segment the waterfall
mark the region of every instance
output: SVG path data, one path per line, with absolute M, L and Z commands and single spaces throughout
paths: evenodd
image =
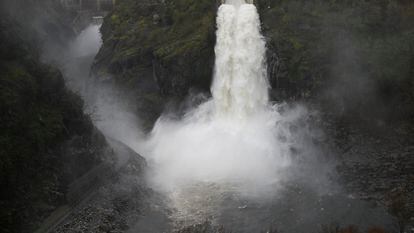
M 152 168 L 149 177 L 156 188 L 170 191 L 202 183 L 212 183 L 220 185 L 235 187 L 244 193 L 251 191 L 255 192 L 275 186 L 281 178 L 281 171 L 290 164 L 289 145 L 291 138 L 288 134 L 285 121 L 292 120 L 285 118 L 269 102 L 268 93 L 269 86 L 267 81 L 265 56 L 266 50 L 265 42 L 261 32 L 259 15 L 255 6 L 242 0 L 228 0 L 219 7 L 217 18 L 217 39 L 215 49 L 216 57 L 214 73 L 214 80 L 211 88 L 212 98 L 190 111 L 182 119 L 170 118 L 166 115 L 161 117 L 156 123 L 147 142 L 144 155 Z
M 243 118 L 253 113 L 263 109 L 268 103 L 268 83 L 266 77 L 265 54 L 265 42 L 260 31 L 260 22 L 259 15 L 256 8 L 253 4 L 243 4 L 243 0 L 228 0 L 225 4 L 221 5 L 218 12 L 217 23 L 217 41 L 215 49 L 216 58 L 214 80 L 212 88 L 212 93 L 217 113 L 226 116 Z

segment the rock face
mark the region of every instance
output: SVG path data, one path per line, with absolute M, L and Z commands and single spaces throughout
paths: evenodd
M 255 2 L 259 9 L 262 20 L 262 28 L 267 41 L 268 53 L 268 71 L 274 99 L 315 99 L 327 105 L 340 115 L 357 115 L 362 118 L 400 119 L 412 116 L 414 99 L 411 94 L 414 87 L 412 78 L 413 70 L 413 36 L 414 4 L 410 1 L 366 1 L 326 2 L 302 0 L 282 1 L 259 0 Z M 211 82 L 214 59 L 215 29 L 215 14 L 220 1 L 202 0 L 197 1 L 181 0 L 145 0 L 137 1 L 127 0 L 119 3 L 113 13 L 106 18 L 102 29 L 104 44 L 96 60 L 93 72 L 101 79 L 110 78 L 140 98 L 150 100 L 148 105 L 156 105 L 155 96 L 185 96 L 192 87 L 208 90 Z M 365 111 L 369 105 L 371 111 Z
M 51 1 L 32 2 L 22 1 L 1 1 L 0 10 L 0 153 L 0 232 L 33 232 L 41 221 L 47 217 L 56 207 L 66 202 L 66 196 L 69 184 L 102 162 L 112 164 L 113 154 L 104 137 L 93 125 L 89 117 L 83 113 L 83 102 L 79 97 L 66 88 L 61 73 L 56 69 L 41 62 L 39 47 L 42 47 L 45 38 L 60 38 L 72 34 L 60 22 Z M 12 9 L 17 6 L 21 7 L 19 12 L 34 13 L 25 15 L 25 20 L 12 13 Z M 48 34 L 49 30 L 60 35 L 58 36 Z M 38 9 L 42 9 L 42 14 L 37 14 Z
M 260 0 L 256 2 L 260 9 L 264 32 L 268 40 L 268 46 L 271 50 L 268 63 L 271 83 L 281 97 L 314 98 L 330 107 L 329 111 L 342 116 L 350 116 L 366 119 L 394 120 L 411 117 L 413 113 L 413 99 L 411 94 L 413 89 L 413 70 L 412 65 L 414 53 L 413 46 L 413 25 L 409 22 L 413 20 L 414 6 L 411 1 L 354 1 L 328 2 L 296 0 L 292 1 L 280 1 Z
M 144 119 L 149 119 L 153 122 L 160 114 L 166 97 L 182 97 L 188 94 L 189 88 L 196 88 L 208 91 L 211 81 L 214 60 L 215 28 L 214 22 L 217 4 L 213 1 L 187 1 L 183 0 L 175 1 L 170 0 L 162 1 L 141 0 L 141 1 L 128 0 L 119 2 L 114 11 L 105 18 L 101 31 L 103 36 L 103 46 L 98 54 L 93 69 L 97 81 L 112 82 L 121 88 L 123 93 L 127 93 L 137 108 L 136 112 Z
M 197 86 L 203 88 L 209 87 L 213 65 L 213 48 L 215 41 L 214 33 L 215 29 L 214 22 L 216 5 L 215 1 L 133 1 L 119 2 L 113 13 L 106 18 L 102 30 L 104 45 L 96 59 L 95 71 L 98 76 L 109 76 L 122 83 L 128 82 L 135 86 L 140 80 L 145 79 L 155 83 L 162 95 L 185 95 L 190 87 Z

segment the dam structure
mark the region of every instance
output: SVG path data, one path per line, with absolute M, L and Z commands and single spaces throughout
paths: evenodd
M 101 12 L 110 11 L 116 3 L 116 0 L 60 0 L 61 3 L 64 7 L 79 11 L 86 10 L 98 12 Z
M 80 33 L 85 27 L 91 23 L 98 25 L 102 24 L 104 17 L 113 9 L 116 4 L 117 0 L 56 0 L 61 2 L 59 3 L 69 11 L 73 13 L 74 17 L 72 21 L 72 27 L 76 33 Z

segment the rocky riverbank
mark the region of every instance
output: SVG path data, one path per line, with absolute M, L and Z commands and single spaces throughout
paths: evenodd
M 72 210 L 71 214 L 64 219 L 52 232 L 58 233 L 81 232 L 125 232 L 139 220 L 148 205 L 147 199 L 151 197 L 152 193 L 144 180 L 145 161 L 137 154 L 122 144 L 115 142 L 118 146 L 114 145 L 114 141 L 110 144 L 115 148 L 118 159 L 118 170 L 116 174 L 94 193 L 87 197 Z

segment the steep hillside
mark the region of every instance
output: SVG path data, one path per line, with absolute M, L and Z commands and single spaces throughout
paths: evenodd
M 2 8 L 0 23 L 0 187 L 0 232 L 31 232 L 58 206 L 66 202 L 68 185 L 94 167 L 102 162 L 112 163 L 113 155 L 104 137 L 93 125 L 89 117 L 83 113 L 83 103 L 81 99 L 66 88 L 61 73 L 56 69 L 40 62 L 39 48 L 44 37 L 38 29 L 29 24 L 21 24 L 20 19 L 10 14 Z

